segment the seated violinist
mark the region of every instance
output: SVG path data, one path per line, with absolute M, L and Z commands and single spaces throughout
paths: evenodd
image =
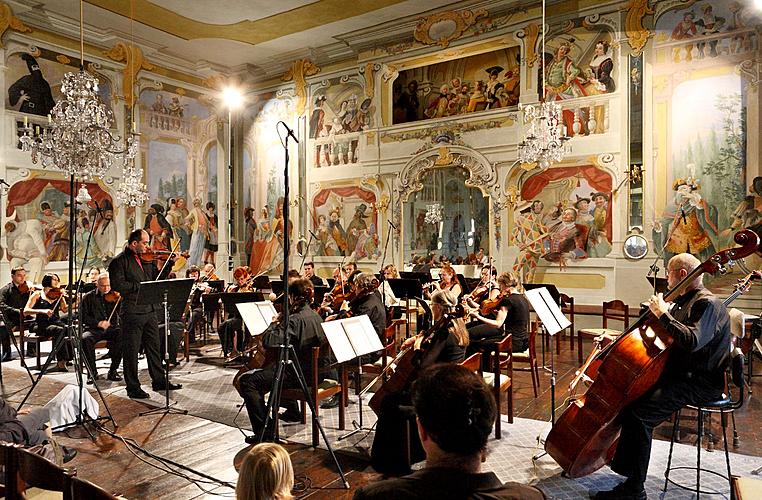
M 484 265 L 481 270 L 479 282 L 471 293 L 463 297 L 467 305 L 471 308 L 478 308 L 484 300 L 488 299 L 493 300 L 500 294 L 500 290 L 496 281 L 497 277 L 497 270 L 494 266 Z
M 506 335 L 510 333 L 513 337 L 513 352 L 524 352 L 528 347 L 529 304 L 526 298 L 519 290 L 520 284 L 515 274 L 510 272 L 500 274 L 497 280 L 501 293 L 492 301 L 484 301 L 480 310 L 471 310 L 470 315 L 478 321 L 477 325 L 470 326 L 468 330 L 471 341 L 468 354 L 479 351 L 499 341 Z M 488 361 L 488 357 L 483 357 L 483 363 L 486 368 Z
M 188 335 L 190 344 L 196 344 L 196 328 L 203 319 L 202 294 L 211 291 L 210 287 L 202 280 L 200 270 L 197 266 L 193 265 L 186 270 L 186 278 L 191 278 L 195 280 L 189 299 L 189 309 L 186 315 Z
M 239 357 L 238 348 L 243 345 L 243 321 L 237 309 L 234 307 L 226 312 L 228 317 L 220 326 L 218 332 L 221 344 L 223 355 L 226 361 L 234 360 Z M 240 266 L 235 269 L 233 273 L 235 284 L 230 285 L 226 291 L 230 293 L 247 292 L 251 291 L 252 279 L 247 266 Z
M 53 338 L 53 346 L 58 348 L 55 353 L 58 366 L 47 371 L 54 372 L 67 372 L 67 363 L 73 359 L 71 344 L 65 341 L 68 328 L 59 316 L 59 311 L 68 312 L 67 302 L 63 296 L 64 290 L 59 287 L 59 276 L 50 272 L 43 276 L 41 283 L 44 288 L 40 291 L 36 291 L 31 294 L 24 309 L 24 315 L 36 315 L 33 330 L 38 337 Z
M 0 289 L 0 309 L 2 309 L 2 317 L 4 324 L 0 326 L 0 334 L 2 337 L 2 362 L 11 361 L 11 339 L 10 337 L 12 329 L 20 324 L 24 307 L 28 301 L 30 292 L 29 287 L 26 283 L 26 270 L 22 267 L 14 267 L 11 271 L 11 282 Z
M 410 386 L 414 381 L 416 372 L 437 363 L 458 363 L 464 360 L 469 338 L 463 319 L 459 317 L 444 318 L 445 313 L 451 313 L 458 300 L 451 292 L 439 290 L 432 295 L 431 304 L 434 327 L 427 336 L 430 340 L 424 343 L 424 334 L 419 334 L 409 338 L 403 344 L 402 348 L 413 348 L 417 359 L 414 366 L 415 372 L 409 377 L 401 391 L 390 394 L 383 399 L 379 413 L 377 426 L 370 457 L 375 470 L 384 474 L 399 475 L 408 473 L 412 464 L 421 461 L 424 457 L 424 451 L 416 435 L 411 435 L 409 445 L 411 464 L 405 463 L 408 446 L 404 439 L 405 428 L 414 415 L 410 410 Z
M 95 344 L 102 340 L 108 340 L 110 344 L 111 365 L 107 377 L 110 381 L 121 381 L 122 377 L 116 372 L 122 360 L 121 343 L 121 329 L 119 323 L 119 315 L 115 312 L 121 301 L 121 296 L 117 293 L 111 291 L 110 279 L 108 272 L 103 272 L 97 277 L 96 289 L 83 295 L 80 311 L 82 324 L 85 330 L 82 337 L 82 344 L 85 360 L 89 365 L 92 378 L 88 378 L 87 384 L 91 384 L 99 378 L 95 361 Z
M 380 339 L 383 340 L 384 329 L 386 328 L 386 312 L 381 295 L 378 289 L 379 284 L 377 279 L 373 273 L 358 273 L 351 286 L 350 293 L 342 305 L 342 309 L 349 312 L 353 316 L 367 315 Z M 364 355 L 361 359 L 363 363 L 372 363 L 380 357 L 381 352 Z M 328 321 L 335 319 L 341 315 L 340 313 L 325 319 Z
M 273 321 L 262 335 L 262 342 L 265 348 L 276 348 L 285 341 L 285 330 L 290 333 L 290 342 L 293 346 L 304 374 L 312 374 L 312 348 L 324 345 L 326 341 L 325 334 L 321 326 L 322 320 L 310 307 L 314 288 L 308 279 L 298 278 L 289 284 L 289 316 L 287 329 L 278 321 Z M 240 376 L 239 381 L 239 392 L 245 403 L 254 434 L 246 438 L 247 443 L 257 442 L 266 420 L 266 407 L 264 395 L 271 390 L 276 370 L 276 365 L 270 365 L 260 369 L 254 369 Z M 286 407 L 286 412 L 279 417 L 285 421 L 300 421 L 302 417 L 297 401 L 291 400 L 282 400 L 281 404 Z M 295 388 L 299 386 L 292 370 L 288 369 L 284 371 L 283 388 Z M 265 440 L 272 439 L 272 420 L 265 433 Z M 320 362 L 325 361 L 328 367 L 327 357 L 323 357 Z

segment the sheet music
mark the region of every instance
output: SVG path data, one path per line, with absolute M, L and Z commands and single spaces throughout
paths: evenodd
M 350 360 L 356 357 L 352 344 L 347 341 L 347 336 L 341 321 L 330 321 L 322 324 L 326 337 L 337 360 L 340 363 Z
M 550 335 L 554 335 L 564 329 L 571 325 L 571 322 L 564 316 L 559 307 L 553 300 L 547 288 L 543 287 L 538 289 L 527 290 L 525 294 L 539 318 Z
M 263 333 L 271 323 L 273 318 L 278 315 L 272 302 L 268 301 L 244 303 L 235 304 L 241 315 L 242 319 L 252 335 L 259 335 Z
M 383 346 L 367 314 L 361 316 L 326 322 L 322 326 L 332 350 L 338 362 L 344 362 L 372 352 L 382 350 Z

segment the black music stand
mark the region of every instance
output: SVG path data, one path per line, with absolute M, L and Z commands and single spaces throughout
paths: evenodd
M 164 314 L 164 330 L 165 342 L 164 346 L 165 396 L 165 406 L 140 413 L 141 416 L 157 413 L 168 413 L 187 414 L 189 411 L 170 407 L 169 395 L 169 335 L 169 310 L 172 306 L 183 310 L 191 292 L 195 280 L 191 278 L 176 279 L 141 282 L 138 292 L 137 305 L 151 305 L 162 303 Z
M 405 333 L 407 339 L 410 335 L 409 327 L 410 323 L 409 301 L 423 297 L 423 288 L 421 279 L 425 279 L 428 275 L 428 282 L 432 281 L 428 273 L 412 273 L 404 272 L 400 275 L 412 276 L 416 276 L 413 278 L 388 279 L 386 280 L 397 298 L 405 301 L 405 314 L 406 318 Z
M 319 306 L 322 302 L 325 294 L 330 292 L 331 288 L 324 286 L 314 286 L 313 306 Z
M 653 292 L 654 294 L 661 293 L 666 294 L 669 288 L 668 285 L 668 279 L 666 278 L 652 276 L 648 276 L 647 279 L 649 283 L 652 287 L 654 291 Z
M 554 284 L 535 283 L 527 283 L 522 285 L 526 291 L 542 288 L 546 288 L 556 305 L 561 305 L 561 300 L 560 293 Z M 541 343 L 541 352 L 542 366 L 543 370 L 550 371 L 552 372 L 552 368 L 550 368 L 546 365 L 545 354 L 545 337 L 547 334 L 547 330 L 544 325 L 544 323 L 541 323 L 543 329 Z M 570 332 L 570 335 L 574 335 L 574 332 Z M 549 349 L 552 351 L 552 344 Z

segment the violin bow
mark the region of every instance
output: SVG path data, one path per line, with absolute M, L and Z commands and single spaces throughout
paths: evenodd
M 122 298 L 121 294 L 117 299 L 117 300 L 107 320 L 107 322 L 109 322 L 110 323 L 117 308 Z
M 164 263 L 157 277 L 162 275 L 167 265 L 170 261 L 173 254 L 175 254 L 180 243 L 180 240 L 178 239 L 172 249 L 167 259 Z

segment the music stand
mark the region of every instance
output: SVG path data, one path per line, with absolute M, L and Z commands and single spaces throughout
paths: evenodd
M 141 413 L 139 417 L 155 413 L 170 413 L 187 414 L 189 411 L 170 407 L 169 390 L 169 334 L 169 311 L 170 307 L 184 308 L 192 289 L 195 280 L 191 278 L 184 279 L 173 279 L 141 282 L 138 290 L 137 305 L 151 305 L 162 303 L 164 314 L 164 365 L 165 377 L 164 381 L 165 389 L 165 406 Z
M 533 286 L 533 289 L 526 291 L 525 296 L 532 306 L 545 330 L 551 338 L 564 329 L 570 326 L 571 322 L 565 317 L 557 303 L 554 300 L 548 288 L 544 287 L 538 288 Z M 551 361 L 551 428 L 555 422 L 555 394 L 556 374 L 554 366 L 554 360 L 553 349 L 550 349 Z M 541 454 L 532 457 L 534 461 L 547 454 L 543 451 Z
M 314 286 L 313 302 L 313 306 L 319 306 L 322 302 L 324 298 L 325 294 L 330 292 L 331 288 L 324 286 Z
M 405 329 L 405 336 L 407 339 L 410 335 L 409 329 L 410 321 L 410 311 L 409 300 L 423 297 L 423 289 L 421 279 L 426 277 L 427 273 L 401 273 L 401 275 L 411 276 L 418 276 L 414 278 L 410 278 L 388 279 L 386 280 L 397 298 L 406 300 L 405 307 L 405 314 L 406 318 Z
M 661 293 L 666 294 L 669 288 L 668 285 L 668 279 L 660 277 L 651 276 L 646 278 L 651 286 L 652 286 L 654 294 Z
M 253 285 L 256 288 L 260 290 L 263 289 L 269 289 L 270 285 L 270 283 L 269 276 L 265 275 L 261 275 L 254 278 Z
M 244 323 L 252 335 L 261 335 L 268 327 L 278 313 L 271 301 L 258 301 L 254 302 L 237 303 L 236 307 Z
M 367 314 L 334 321 L 326 322 L 321 325 L 335 357 L 338 363 L 344 363 L 353 359 L 357 359 L 357 378 L 356 393 L 358 397 L 359 422 L 353 420 L 354 430 L 337 438 L 343 440 L 359 432 L 366 431 L 370 432 L 373 428 L 363 428 L 362 391 L 359 386 L 362 379 L 362 365 L 361 356 L 383 350 L 384 348 Z
M 554 284 L 535 283 L 527 283 L 522 285 L 526 291 L 544 288 L 549 292 L 550 296 L 555 303 L 556 304 L 561 304 L 561 300 L 560 293 Z M 543 330 L 541 346 L 541 352 L 542 368 L 547 371 L 551 370 L 546 366 L 545 353 L 545 336 L 547 332 L 544 326 L 544 323 L 541 323 Z M 570 332 L 570 335 L 574 335 L 574 332 Z

